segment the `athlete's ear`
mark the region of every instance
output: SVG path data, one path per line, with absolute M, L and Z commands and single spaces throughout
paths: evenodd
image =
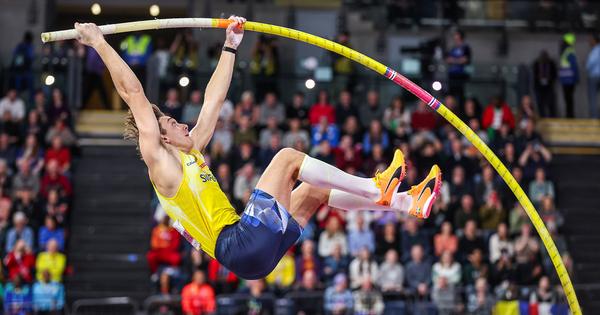
M 167 136 L 163 135 L 161 135 L 161 138 L 163 141 L 164 142 L 167 144 L 171 143 L 170 142 L 169 138 Z

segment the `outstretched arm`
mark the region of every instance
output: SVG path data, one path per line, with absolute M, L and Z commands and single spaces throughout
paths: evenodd
M 220 111 L 227 94 L 231 81 L 235 59 L 235 54 L 227 51 L 223 51 L 220 58 L 217 66 L 206 88 L 204 103 L 196 124 L 190 134 L 194 142 L 194 147 L 201 151 L 207 146 L 214 132 Z M 228 19 L 235 21 L 226 28 L 226 40 L 224 46 L 234 49 L 237 49 L 243 37 L 243 30 L 242 26 L 246 19 L 241 17 L 232 16 Z
M 105 64 L 109 71 L 117 92 L 128 105 L 132 111 L 139 133 L 140 152 L 146 163 L 153 163 L 157 158 L 158 153 L 163 151 L 161 149 L 159 125 L 152 108 L 144 93 L 142 85 L 128 65 L 122 59 L 118 54 L 105 40 L 103 35 L 98 27 L 92 23 L 75 23 L 75 29 L 79 32 L 78 40 L 82 43 L 95 49 Z

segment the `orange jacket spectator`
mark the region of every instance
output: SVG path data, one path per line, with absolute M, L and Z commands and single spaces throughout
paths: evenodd
M 487 129 L 490 127 L 496 130 L 498 130 L 502 124 L 507 124 L 511 130 L 515 128 L 515 119 L 511 109 L 506 103 L 498 99 L 494 99 L 485 109 L 483 113 L 482 120 L 482 129 Z M 502 115 L 500 117 L 496 115 Z
M 156 272 L 160 264 L 168 264 L 172 266 L 178 266 L 181 261 L 181 255 L 179 251 L 180 243 L 180 235 L 173 227 L 169 226 L 169 217 L 165 215 L 162 221 L 158 225 L 153 228 L 151 236 L 151 249 L 147 254 L 147 258 L 151 272 Z
M 216 308 L 215 297 L 215 293 L 213 289 L 206 281 L 204 272 L 198 270 L 194 273 L 192 282 L 184 287 L 181 294 L 182 302 L 182 310 L 185 315 L 200 315 L 214 312 Z
M 443 222 L 440 233 L 434 236 L 434 240 L 435 256 L 440 257 L 443 251 L 448 251 L 453 254 L 457 251 L 458 245 L 458 240 L 457 236 L 453 234 L 452 229 L 452 225 L 448 222 Z

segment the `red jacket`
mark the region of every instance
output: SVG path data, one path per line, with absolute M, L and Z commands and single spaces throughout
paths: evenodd
M 18 259 L 13 251 L 9 253 L 6 257 L 4 261 L 6 267 L 8 271 L 9 279 L 14 279 L 15 276 L 20 275 L 22 280 L 25 282 L 32 282 L 33 278 L 33 269 L 35 266 L 35 257 L 33 254 L 27 253 L 22 256 Z
M 70 151 L 66 148 L 63 148 L 59 150 L 56 150 L 51 148 L 46 151 L 45 158 L 45 162 L 48 163 L 48 161 L 53 160 L 51 159 L 57 160 L 61 169 L 67 164 L 71 162 L 71 155 Z
M 315 125 L 319 123 L 320 118 L 324 116 L 328 118 L 327 119 L 329 124 L 335 123 L 335 110 L 333 106 L 329 104 L 322 104 L 316 103 L 310 108 L 309 113 L 309 120 L 311 125 Z
M 44 198 L 47 198 L 49 189 L 54 186 L 59 186 L 64 192 L 68 196 L 70 196 L 72 192 L 72 188 L 71 184 L 66 176 L 60 174 L 53 178 L 47 174 L 42 177 L 41 184 L 41 193 Z
M 213 283 L 220 281 L 225 280 L 226 283 L 234 283 L 238 281 L 237 276 L 232 272 L 228 270 L 224 267 L 215 259 L 211 259 L 208 266 L 208 276 L 209 280 Z
M 489 104 L 485 109 L 483 113 L 482 120 L 482 129 L 488 129 L 492 124 L 494 120 L 495 108 L 493 104 Z M 502 105 L 502 123 L 509 125 L 510 129 L 514 129 L 515 125 L 515 119 L 511 110 L 509 106 L 505 102 Z
M 211 313 L 215 311 L 215 294 L 213 289 L 210 285 L 206 284 L 199 285 L 194 283 L 190 283 L 183 288 L 181 295 L 181 299 L 182 309 L 184 314 L 192 314 L 197 315 Z

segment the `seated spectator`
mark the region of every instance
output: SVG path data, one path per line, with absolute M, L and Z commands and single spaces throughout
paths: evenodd
M 481 124 L 482 128 L 486 130 L 490 128 L 496 131 L 500 129 L 500 127 L 503 123 L 508 125 L 512 131 L 515 127 L 515 119 L 511 109 L 506 102 L 499 97 L 494 97 L 488 106 L 484 110 Z
M 304 93 L 300 91 L 296 91 L 292 97 L 292 101 L 286 109 L 286 114 L 288 121 L 298 119 L 300 123 L 300 127 L 304 129 L 308 129 L 309 125 L 308 114 L 308 109 L 305 103 L 305 97 Z
M 259 116 L 259 108 L 255 105 L 254 94 L 250 91 L 244 91 L 241 96 L 240 101 L 235 107 L 234 120 L 236 124 L 241 125 L 242 118 L 245 117 L 247 118 L 247 126 L 251 128 L 255 126 L 258 122 Z
M 510 283 L 515 281 L 515 266 L 512 257 L 506 249 L 502 249 L 499 257 L 492 267 L 491 269 L 490 276 L 491 283 L 495 286 L 501 286 L 506 287 Z
M 256 157 L 253 145 L 249 142 L 243 142 L 237 146 L 237 152 L 233 153 L 231 162 L 232 172 L 235 173 L 241 169 L 245 165 L 249 163 L 255 165 L 256 165 Z
M 47 247 L 47 243 L 52 239 L 56 241 L 58 246 L 58 251 L 64 251 L 65 240 L 64 233 L 64 229 L 57 227 L 56 219 L 49 215 L 45 217 L 44 224 L 39 230 L 38 237 L 38 248 L 42 249 Z
M 463 285 L 467 287 L 467 289 L 471 288 L 475 283 L 476 279 L 481 277 L 487 279 L 489 275 L 489 267 L 484 260 L 483 252 L 480 248 L 475 248 L 468 256 L 467 262 L 462 269 L 463 270 L 462 281 Z
M 45 157 L 44 159 L 47 164 L 51 160 L 57 160 L 59 169 L 62 174 L 67 173 L 70 169 L 71 161 L 71 157 L 70 150 L 63 146 L 61 137 L 55 136 L 51 142 L 51 147 L 46 150 Z
M 31 248 L 27 246 L 26 242 L 22 239 L 19 239 L 16 243 L 12 251 L 10 251 L 4 259 L 4 264 L 8 272 L 8 278 L 12 280 L 16 277 L 19 277 L 19 280 L 29 283 L 33 281 L 33 269 L 35 265 L 35 261 L 36 259 L 32 252 Z
M 296 278 L 295 262 L 294 260 L 293 253 L 289 250 L 281 259 L 277 264 L 273 270 L 265 279 L 268 285 L 277 289 L 284 292 L 290 289 L 294 283 Z
M 553 227 L 556 231 L 561 228 L 564 222 L 564 218 L 560 211 L 555 208 L 553 199 L 549 197 L 543 197 L 542 200 L 540 210 L 540 216 L 549 230 Z
M 418 101 L 416 109 L 412 112 L 411 117 L 411 127 L 414 133 L 421 132 L 433 132 L 437 124 L 437 118 L 433 112 L 426 103 L 422 101 Z
M 393 97 L 393 99 L 389 107 L 384 110 L 383 119 L 383 124 L 390 132 L 394 132 L 396 136 L 404 138 L 408 137 L 411 132 L 411 113 L 406 107 L 404 102 L 400 96 Z
M 497 227 L 497 232 L 493 234 L 490 238 L 489 243 L 489 258 L 491 263 L 495 263 L 500 257 L 502 252 L 505 252 L 511 259 L 514 254 L 514 247 L 512 242 L 509 237 L 507 225 L 504 223 L 500 223 Z
M 309 147 L 310 141 L 309 135 L 307 131 L 301 128 L 301 120 L 298 118 L 293 118 L 289 120 L 289 129 L 283 137 L 282 143 L 284 147 L 293 147 L 297 141 L 302 141 L 304 145 L 307 149 Z
M 459 257 L 459 261 L 465 262 L 470 254 L 476 249 L 481 250 L 483 254 L 487 248 L 487 247 L 483 239 L 479 234 L 479 230 L 477 228 L 477 224 L 474 220 L 469 220 L 466 224 L 463 232 L 463 236 L 459 240 L 459 248 L 458 253 Z
M 321 266 L 320 259 L 316 256 L 315 249 L 315 245 L 313 241 L 309 239 L 307 239 L 302 242 L 300 254 L 296 259 L 295 265 L 296 271 L 296 281 L 299 281 L 303 274 L 309 270 L 314 271 L 319 278 L 321 275 Z
M 360 143 L 362 140 L 363 135 L 361 132 L 361 128 L 359 124 L 358 118 L 354 116 L 350 116 L 343 122 L 342 131 L 342 135 L 346 135 L 351 137 L 353 139 L 353 143 Z
M 10 167 L 14 166 L 16 159 L 16 150 L 14 146 L 10 142 L 10 137 L 5 131 L 0 134 L 0 160 L 5 164 Z
M 40 189 L 40 181 L 38 175 L 32 172 L 30 165 L 26 160 L 19 160 L 17 163 L 18 173 L 13 176 L 12 185 L 13 190 L 18 191 L 25 189 L 29 189 L 34 196 L 37 195 Z
M 463 195 L 471 194 L 471 199 L 473 200 L 472 194 L 473 190 L 470 184 L 467 180 L 465 170 L 463 167 L 456 165 L 453 170 L 451 180 L 449 184 L 449 195 L 450 193 L 449 208 L 452 210 L 457 209 L 460 205 L 461 207 L 462 199 Z M 454 227 L 458 229 L 463 228 L 465 220 L 461 225 L 457 224 L 461 222 L 454 222 Z
M 70 182 L 67 177 L 61 174 L 60 171 L 58 161 L 54 160 L 50 160 L 46 165 L 46 174 L 42 177 L 41 181 L 40 192 L 44 198 L 48 198 L 48 191 L 52 188 L 59 188 L 62 193 L 66 196 L 71 196 L 72 192 L 72 187 Z
M 21 162 L 28 164 L 30 172 L 38 176 L 44 165 L 45 154 L 43 149 L 35 135 L 29 133 L 25 139 L 25 145 L 18 149 L 16 155 L 17 168 Z
M 167 264 L 171 266 L 178 266 L 181 262 L 181 255 L 179 251 L 180 243 L 180 234 L 169 224 L 170 220 L 169 216 L 165 215 L 163 219 L 152 229 L 150 249 L 147 255 L 148 262 L 151 273 L 155 273 L 161 264 Z
M 356 213 L 356 227 L 353 229 L 351 229 L 348 235 L 348 244 L 351 256 L 356 257 L 359 253 L 359 251 L 365 248 L 371 253 L 373 253 L 375 249 L 375 240 L 373 232 L 369 228 L 365 223 L 365 221 L 363 213 Z
M 259 118 L 258 122 L 260 126 L 264 126 L 268 124 L 268 119 L 274 119 L 276 125 L 283 125 L 286 116 L 285 113 L 285 108 L 283 104 L 277 100 L 277 95 L 273 92 L 268 92 L 265 96 L 263 103 L 259 106 Z
M 359 289 L 353 293 L 354 299 L 354 310 L 355 314 L 361 314 L 378 315 L 383 314 L 384 309 L 384 305 L 383 298 L 380 292 L 374 288 L 371 278 L 365 277 L 362 281 Z
M 190 94 L 189 100 L 184 104 L 182 114 L 181 121 L 191 127 L 195 126 L 202 108 L 202 91 L 198 90 L 199 89 L 194 89 Z
M 254 165 L 250 163 L 246 163 L 238 172 L 234 182 L 233 191 L 233 195 L 239 204 L 243 205 L 249 200 L 250 196 L 260 177 L 255 171 Z
M 266 287 L 264 279 L 259 279 L 257 280 L 247 280 L 246 283 L 248 287 L 249 298 L 247 302 L 247 314 L 274 314 L 275 302 L 275 297 L 269 292 L 267 287 Z
M 279 136 L 280 138 L 284 135 L 281 129 L 280 130 L 276 117 L 266 117 L 265 128 L 260 131 L 259 138 L 259 143 L 260 148 L 264 149 L 269 147 L 271 140 L 273 136 Z
M 18 212 L 13 215 L 13 228 L 9 229 L 7 234 L 5 250 L 7 253 L 12 251 L 15 245 L 18 240 L 23 240 L 28 248 L 32 249 L 34 244 L 34 236 L 32 228 L 28 226 L 28 220 L 24 213 Z
M 65 222 L 69 209 L 67 201 L 61 197 L 58 188 L 50 188 L 48 191 L 47 199 L 45 200 L 45 204 L 42 206 L 43 214 L 52 216 L 57 222 L 59 226 L 64 226 L 66 222 Z
M 467 294 L 467 303 L 466 307 L 467 311 L 471 314 L 492 314 L 495 303 L 495 301 L 491 293 L 489 292 L 487 280 L 483 277 L 479 277 L 476 281 L 474 290 Z
M 461 265 L 457 262 L 455 262 L 453 256 L 449 251 L 446 251 L 441 254 L 440 261 L 433 264 L 432 271 L 433 272 L 432 276 L 433 286 L 440 286 L 439 280 L 443 278 L 448 284 L 454 288 L 460 285 L 462 273 L 461 272 Z
M 511 211 L 509 215 L 509 231 L 510 235 L 516 235 L 521 232 L 521 227 L 526 224 L 529 224 L 529 219 L 525 211 L 520 203 L 515 203 L 515 205 Z
M 436 257 L 440 257 L 443 252 L 447 251 L 453 255 L 456 253 L 458 246 L 458 240 L 457 236 L 453 234 L 452 224 L 447 221 L 441 224 L 441 232 L 434 236 L 434 245 L 435 253 Z
M 457 229 L 464 229 L 467 222 L 470 221 L 479 222 L 479 214 L 475 209 L 473 197 L 469 194 L 466 194 L 461 197 L 460 208 L 456 212 L 454 219 L 454 224 Z
M 380 144 L 383 150 L 386 151 L 390 147 L 390 143 L 389 136 L 382 126 L 380 121 L 376 120 L 372 120 L 369 126 L 369 130 L 365 134 L 362 142 L 363 146 L 363 150 L 365 154 L 369 154 L 371 151 L 374 144 Z
M 218 119 L 210 144 L 210 154 L 214 161 L 222 160 L 228 157 L 230 153 L 233 146 L 233 133 L 228 125 L 222 120 Z
M 350 167 L 357 169 L 362 169 L 363 162 L 362 157 L 360 145 L 353 143 L 352 137 L 345 135 L 341 138 L 339 146 L 335 148 L 334 147 L 333 152 L 335 156 L 335 165 L 340 169 L 344 170 Z
M 42 279 L 37 281 L 33 286 L 32 290 L 33 308 L 36 314 L 61 314 L 63 311 L 65 300 L 65 295 L 63 283 L 52 281 L 50 272 L 47 270 L 42 271 Z
M 383 117 L 383 112 L 384 110 L 382 106 L 380 106 L 379 99 L 379 94 L 376 90 L 371 90 L 367 92 L 367 103 L 365 107 L 365 105 L 359 106 L 359 118 L 361 126 L 365 129 L 369 127 L 374 120 L 381 121 Z
M 36 277 L 40 282 L 43 278 L 43 272 L 47 271 L 50 273 L 52 281 L 57 282 L 62 282 L 62 276 L 65 270 L 66 266 L 66 256 L 58 251 L 58 243 L 55 239 L 50 239 L 47 244 L 46 251 L 39 253 L 36 260 L 36 265 L 37 275 Z
M 328 94 L 326 90 L 322 90 L 318 92 L 317 102 L 310 107 L 308 115 L 310 124 L 313 126 L 320 124 L 324 121 L 326 125 L 334 124 L 336 123 L 335 110 L 333 106 L 329 103 Z
M 535 180 L 529 184 L 529 191 L 528 195 L 529 197 L 536 207 L 540 206 L 543 198 L 548 197 L 554 199 L 555 195 L 554 186 L 551 181 L 546 179 L 546 173 L 544 168 L 538 168 L 535 172 Z
M 232 200 L 233 186 L 233 177 L 232 179 L 230 164 L 226 163 L 220 163 L 217 167 L 217 171 L 215 175 L 222 191 L 227 195 L 228 199 Z
M 318 146 L 314 147 L 311 151 L 311 155 L 315 158 L 325 162 L 328 164 L 334 164 L 335 162 L 335 157 L 333 153 L 332 148 L 328 140 L 324 140 L 320 142 Z
M 429 295 L 432 278 L 431 268 L 431 264 L 424 260 L 424 254 L 423 247 L 419 244 L 417 244 L 412 247 L 410 252 L 411 260 L 406 265 L 405 272 L 406 270 L 406 283 L 408 292 L 419 298 L 425 297 Z
M 552 287 L 549 278 L 546 276 L 542 276 L 539 281 L 537 288 L 532 292 L 529 297 L 529 302 L 533 304 L 534 303 L 547 303 L 554 304 L 558 302 L 558 297 L 556 291 Z
M 11 203 L 9 198 L 0 198 L 0 244 L 5 244 L 8 231 L 9 230 L 10 222 Z M 4 246 L 0 246 L 0 257 L 4 257 L 6 253 Z M 2 265 L 0 262 L 0 270 Z M 0 275 L 2 274 L 0 271 Z
M 340 244 L 335 244 L 332 252 L 330 256 L 325 257 L 324 263 L 323 274 L 323 278 L 326 284 L 326 285 L 330 285 L 333 280 L 334 276 L 340 273 L 348 274 L 349 270 L 350 263 L 347 256 L 342 254 L 342 248 Z
M 18 276 L 12 278 L 12 282 L 7 284 L 3 294 L 3 298 L 4 314 L 11 315 L 32 314 L 32 299 L 31 290 L 29 285 L 22 283 L 22 279 Z
M 468 176 L 472 175 L 473 170 L 475 161 L 470 157 L 466 156 L 464 151 L 464 147 L 460 139 L 457 136 L 450 141 L 450 151 L 447 157 L 448 157 L 445 164 L 445 168 L 447 172 L 453 172 L 455 167 L 459 166 L 466 172 Z
M 336 124 L 329 123 L 325 117 L 322 117 L 320 121 L 316 124 L 312 125 L 311 132 L 311 146 L 315 146 L 319 145 L 322 141 L 328 141 L 332 147 L 337 147 L 339 141 L 340 133 L 339 129 Z
M 259 154 L 259 161 L 261 161 L 260 166 L 259 164 L 261 170 L 265 170 L 272 160 L 282 147 L 281 144 L 281 134 L 273 134 L 269 140 L 269 145 L 266 147 L 260 149 Z
M 546 169 L 547 165 L 552 159 L 552 154 L 542 143 L 537 142 L 532 144 L 528 144 L 523 152 L 519 158 L 519 164 L 523 169 L 523 177 L 526 182 L 530 181 L 534 179 L 536 170 L 540 168 Z
M 402 266 L 398 261 L 398 253 L 393 249 L 391 249 L 386 252 L 385 259 L 380 266 L 378 275 L 376 279 L 376 283 L 379 288 L 385 293 L 390 293 L 395 292 L 397 293 L 402 292 L 403 288 L 404 278 L 404 270 Z
M 431 300 L 434 302 L 437 309 L 440 314 L 453 314 L 454 311 L 457 310 L 457 306 L 459 299 L 457 292 L 456 286 L 448 281 L 446 277 L 442 276 L 434 283 L 431 295 Z
M 476 204 L 481 206 L 486 202 L 489 196 L 493 191 L 497 191 L 497 184 L 495 181 L 495 173 L 491 165 L 487 164 L 482 168 L 482 173 L 481 180 L 475 187 Z
M 25 116 L 25 110 L 26 110 L 24 101 L 18 96 L 17 90 L 10 88 L 7 93 L 6 96 L 0 99 L 0 116 L 4 114 L 5 112 L 9 112 L 15 121 L 20 122 Z
M 199 270 L 196 270 L 193 275 L 192 282 L 183 287 L 181 294 L 181 306 L 183 313 L 197 315 L 211 313 L 215 312 L 216 308 L 216 301 L 214 289 L 206 282 L 206 277 L 203 271 Z
M 354 305 L 354 301 L 353 296 L 351 292 L 347 287 L 347 280 L 345 274 L 339 274 L 334 277 L 333 285 L 327 288 L 325 292 L 324 301 L 324 307 L 327 315 L 347 315 L 352 314 L 353 309 Z
M 479 216 L 481 224 L 481 228 L 486 232 L 490 232 L 494 230 L 500 223 L 506 221 L 506 213 L 503 208 L 498 194 L 494 189 L 488 196 L 485 204 L 482 205 L 479 210 Z
M 331 255 L 333 249 L 336 244 L 340 244 L 342 253 L 342 255 L 347 255 L 348 251 L 345 233 L 343 231 L 339 219 L 336 217 L 330 217 L 327 221 L 325 229 L 321 234 L 319 238 L 318 246 L 318 250 L 319 256 L 324 257 Z
M 221 292 L 219 293 L 225 294 L 234 292 L 237 287 L 238 283 L 238 279 L 236 275 L 223 266 L 215 259 L 211 259 L 208 266 L 208 278 L 210 282 L 214 287 L 216 292 Z
M 516 140 L 516 148 L 518 152 L 524 151 L 528 145 L 542 144 L 542 138 L 540 134 L 536 130 L 536 122 L 532 120 L 528 120 L 524 122 L 524 123 L 520 128 L 520 133 Z
M 371 255 L 368 249 L 363 247 L 356 258 L 352 260 L 349 267 L 350 283 L 350 287 L 353 289 L 358 289 L 361 285 L 365 278 L 373 279 L 377 277 L 378 273 L 378 266 L 376 262 L 372 260 Z
M 348 90 L 342 90 L 339 95 L 339 101 L 335 109 L 336 120 L 340 124 L 346 121 L 347 118 L 351 116 L 355 117 L 359 117 L 358 111 L 352 101 L 352 93 Z
M 374 175 L 378 170 L 383 171 L 389 164 L 387 157 L 386 159 L 385 153 L 381 144 L 377 143 L 372 146 L 371 154 L 365 159 L 363 164 L 360 168 L 365 174 Z
M 294 302 L 296 314 L 312 314 L 319 315 L 323 313 L 323 292 L 318 281 L 316 273 L 312 270 L 307 270 L 302 276 L 299 286 L 292 292 L 299 294 L 294 294 Z
M 170 88 L 166 94 L 166 99 L 164 103 L 160 108 L 162 112 L 166 115 L 171 117 L 178 121 L 182 121 L 181 120 L 183 109 L 183 107 L 179 99 L 179 94 L 178 90 L 174 88 Z
M 242 116 L 239 121 L 236 129 L 234 133 L 234 145 L 239 146 L 244 143 L 248 143 L 252 146 L 257 144 L 258 138 L 257 140 L 256 130 L 250 124 L 250 118 L 247 116 Z
M 46 122 L 47 118 L 43 109 L 44 108 L 40 109 L 36 108 L 32 109 L 27 116 L 27 120 L 22 126 L 22 130 L 21 134 L 30 135 L 37 140 L 38 143 L 43 142 L 46 129 Z M 46 106 L 43 103 L 42 106 Z
M 52 97 L 50 101 L 50 106 L 48 106 L 46 115 L 47 117 L 47 123 L 50 125 L 54 125 L 57 121 L 62 120 L 68 125 L 71 123 L 71 115 L 68 104 L 64 100 L 62 91 L 58 88 L 54 88 L 52 91 Z
M 408 261 L 412 255 L 412 248 L 416 245 L 420 245 L 421 249 L 426 258 L 431 253 L 430 246 L 430 241 L 424 233 L 419 229 L 417 219 L 410 217 L 406 219 L 402 233 L 401 242 L 402 240 L 402 261 Z
M 526 263 L 529 259 L 530 256 L 537 256 L 539 253 L 540 245 L 538 241 L 535 236 L 531 232 L 532 227 L 528 224 L 521 225 L 521 231 L 520 235 L 516 238 L 514 247 L 515 251 L 515 255 L 517 263 Z
M 399 236 L 396 229 L 396 224 L 393 222 L 387 222 L 383 227 L 383 233 L 379 234 L 377 238 L 375 251 L 375 257 L 377 261 L 383 261 L 389 250 L 393 250 L 396 251 L 396 255 L 398 255 L 397 249 L 398 251 L 400 248 L 400 241 Z
M 47 131 L 45 140 L 47 144 L 51 144 L 52 140 L 56 137 L 59 137 L 64 145 L 64 146 L 69 147 L 73 147 L 76 143 L 77 140 L 75 135 L 68 125 L 67 125 L 63 119 L 59 119 Z

